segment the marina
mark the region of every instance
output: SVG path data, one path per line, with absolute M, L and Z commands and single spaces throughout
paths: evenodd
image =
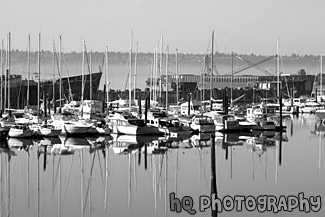
M 179 213 L 171 211 L 169 203 L 169 193 L 175 193 L 176 197 L 191 196 L 194 200 L 194 208 L 197 212 L 195 216 L 212 216 L 210 208 L 200 213 L 198 205 L 200 195 L 211 195 L 211 157 L 212 143 L 215 148 L 215 172 L 218 197 L 241 195 L 247 196 L 272 195 L 277 197 L 281 195 L 297 195 L 302 191 L 306 197 L 313 196 L 325 196 L 323 185 L 325 179 L 323 153 L 325 129 L 315 114 L 306 114 L 298 116 L 292 116 L 284 121 L 287 127 L 287 132 L 236 133 L 227 134 L 215 132 L 213 142 L 210 134 L 199 134 L 184 138 L 176 138 L 153 136 L 120 135 L 81 137 L 66 137 L 37 139 L 27 138 L 11 138 L 1 141 L 0 168 L 1 180 L 1 216 L 125 216 L 189 216 L 185 210 Z M 266 212 L 262 214 L 257 211 L 250 212 L 245 209 L 241 212 L 223 210 L 218 216 L 233 216 L 247 214 L 254 216 L 273 216 L 272 212 Z M 318 212 L 303 213 L 304 216 L 323 216 L 324 210 Z M 299 215 L 300 211 L 296 209 L 292 212 Z

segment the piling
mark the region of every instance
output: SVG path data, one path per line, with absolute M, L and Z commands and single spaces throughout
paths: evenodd
M 282 163 L 282 131 L 280 131 L 279 134 L 279 165 L 283 164 Z
M 44 153 L 43 166 L 43 170 L 46 171 L 46 167 L 47 157 L 47 145 L 45 145 L 44 148 Z
M 190 107 L 191 97 L 189 97 L 188 100 L 188 116 L 190 116 Z
M 141 146 L 138 151 L 138 164 L 140 167 L 141 163 Z
M 144 149 L 145 147 L 144 152 L 145 157 L 144 155 L 145 160 L 144 158 L 145 162 L 145 170 L 147 170 L 147 145 L 146 143 Z

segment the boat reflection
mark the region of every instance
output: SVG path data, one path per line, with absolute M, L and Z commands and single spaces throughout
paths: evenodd
M 27 153 L 29 149 L 32 145 L 33 147 L 33 140 L 29 138 L 10 138 L 9 137 L 8 142 L 9 147 L 14 148 L 20 151 L 23 150 L 27 151 Z
M 0 154 L 5 154 L 9 156 L 9 157 L 13 156 L 17 156 L 17 155 L 14 151 L 13 152 L 10 148 L 8 144 L 7 140 L 0 140 Z

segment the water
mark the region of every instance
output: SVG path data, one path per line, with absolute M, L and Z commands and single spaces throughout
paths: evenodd
M 211 196 L 211 156 L 210 135 L 199 135 L 180 141 L 175 140 L 166 142 L 164 138 L 156 138 L 123 136 L 83 138 L 68 138 L 62 137 L 50 140 L 8 139 L 10 150 L 1 148 L 0 195 L 1 206 L 0 216 L 166 216 L 190 216 L 184 209 L 181 213 L 171 212 L 169 204 L 169 194 L 174 192 L 176 197 L 181 200 L 184 195 L 192 197 L 197 216 L 212 216 L 211 209 L 206 209 L 204 213 L 199 211 L 199 196 Z M 296 196 L 303 191 L 305 198 L 319 195 L 324 201 L 325 195 L 324 181 L 325 177 L 323 156 L 324 158 L 324 136 L 314 131 L 317 127 L 325 134 L 315 115 L 305 115 L 286 119 L 287 131 L 284 135 L 280 146 L 279 134 L 258 137 L 268 146 L 253 145 L 256 138 L 251 135 L 216 135 L 215 157 L 216 161 L 216 185 L 219 198 L 238 195 L 247 196 L 273 195 L 277 197 L 291 195 Z M 249 212 L 244 207 L 241 212 L 224 210 L 217 216 L 324 216 L 324 207 L 318 212 L 304 213 L 297 208 L 290 212 L 280 212 L 276 214 L 267 211 L 261 214 L 257 211 Z M 8 143 L 2 142 L 2 148 Z

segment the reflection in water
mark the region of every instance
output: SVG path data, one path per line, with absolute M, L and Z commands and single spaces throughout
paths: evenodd
M 1 141 L 0 154 L 0 199 L 1 203 L 0 216 L 154 216 L 187 216 L 188 212 L 176 213 L 169 211 L 169 193 L 174 192 L 178 198 L 188 195 L 198 202 L 199 195 L 209 195 L 215 192 L 220 197 L 227 195 L 244 194 L 282 194 L 290 185 L 290 192 L 303 189 L 308 194 L 314 195 L 314 187 L 320 195 L 325 196 L 324 191 L 319 188 L 324 179 L 324 173 L 321 169 L 322 165 L 322 142 L 325 131 L 325 127 L 316 121 L 312 122 L 307 116 L 287 120 L 288 133 L 260 132 L 237 134 L 200 134 L 185 138 L 179 138 L 114 135 L 106 137 L 65 137 L 37 139 L 10 139 Z M 310 146 L 312 142 L 317 143 L 316 149 Z M 313 157 L 317 158 L 317 165 L 313 165 Z M 304 182 L 301 177 L 308 176 L 309 180 Z M 311 188 L 306 188 L 306 182 L 311 184 Z M 210 211 L 213 217 L 219 213 Z M 301 159 L 300 153 L 304 153 Z M 297 186 L 295 190 L 292 186 Z

